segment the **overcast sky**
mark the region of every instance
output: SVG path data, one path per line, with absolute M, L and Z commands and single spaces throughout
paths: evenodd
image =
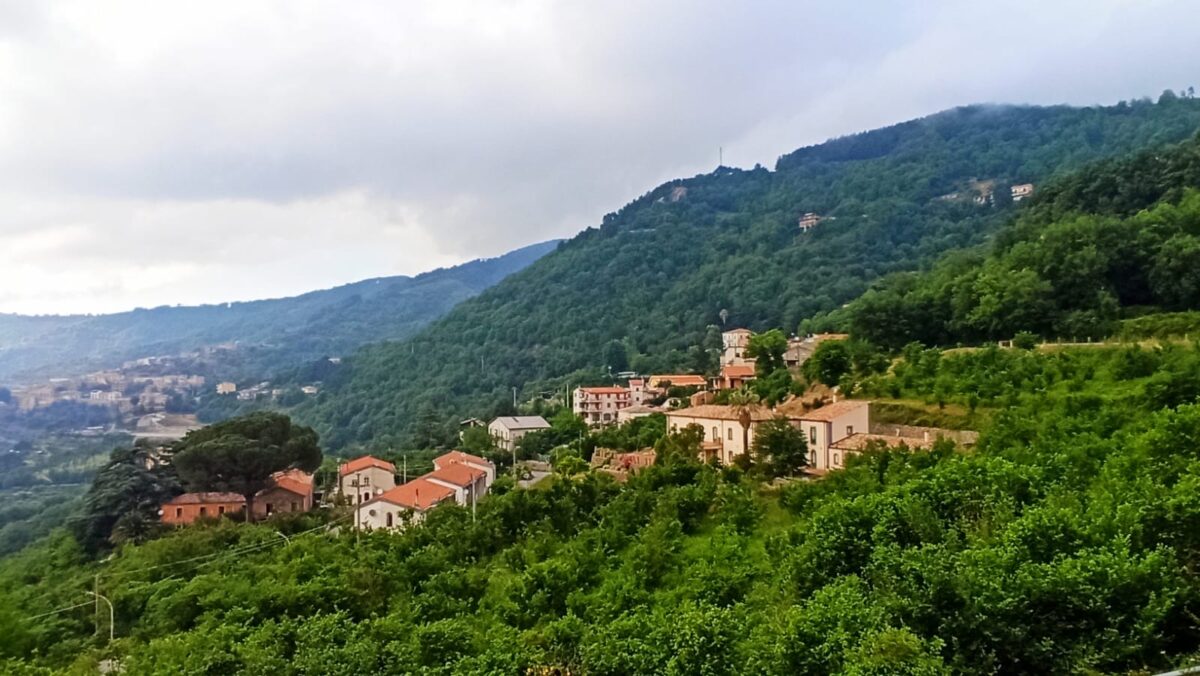
M 1189 0 L 951 2 L 556 1 L 221 2 L 0 0 L 0 313 L 92 312 L 288 295 L 374 276 L 411 274 L 574 233 L 663 181 L 713 170 L 720 145 L 730 166 L 772 165 L 779 155 L 802 145 L 972 102 L 1107 103 L 1200 84 L 1199 5 Z

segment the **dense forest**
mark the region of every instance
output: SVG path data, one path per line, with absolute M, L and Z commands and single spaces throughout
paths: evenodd
M 424 524 L 399 533 L 330 532 L 340 517 L 321 513 L 262 526 L 228 521 L 183 529 L 94 558 L 64 530 L 0 562 L 0 648 L 5 674 L 92 673 L 101 659 L 118 658 L 126 674 L 324 673 L 853 674 L 1098 673 L 1157 671 L 1187 663 L 1200 647 L 1200 538 L 1200 461 L 1194 441 L 1200 430 L 1200 351 L 1190 346 L 1073 348 L 1057 351 L 908 349 L 892 369 L 857 385 L 904 407 L 930 402 L 985 428 L 978 446 L 967 452 L 944 442 L 925 452 L 872 449 L 825 479 L 771 487 L 739 469 L 703 466 L 678 455 L 620 485 L 602 474 L 569 470 L 538 490 L 515 490 L 503 480 L 475 512 L 454 506 L 438 508 Z M 116 640 L 109 644 L 107 613 L 96 614 L 87 592 L 97 589 L 114 603 Z
M 1047 181 L 1095 160 L 1190 138 L 1200 126 L 1200 101 L 1172 96 L 1092 108 L 993 106 L 966 107 L 806 148 L 780 158 L 775 170 L 719 168 L 710 174 L 664 184 L 608 216 L 533 265 L 465 303 L 408 341 L 366 347 L 347 362 L 351 373 L 294 412 L 321 431 L 330 448 L 437 445 L 454 437 L 454 416 L 484 416 L 511 410 L 514 387 L 522 399 L 627 368 L 643 372 L 708 369 L 715 365 L 709 347 L 714 325 L 796 330 L 804 319 L 835 309 L 859 296 L 880 276 L 931 266 L 945 251 L 979 245 L 1019 211 L 1007 198 L 1010 184 Z M 810 211 L 825 219 L 803 234 L 797 220 Z
M 451 309 L 455 304 L 486 289 L 553 250 L 557 243 L 552 241 L 525 247 L 496 258 L 480 260 L 411 277 L 400 276 L 372 279 L 289 298 L 189 307 L 163 307 L 106 315 L 52 316 L 0 315 L 0 378 L 28 375 L 44 375 L 49 368 L 57 375 L 115 366 L 126 360 L 155 355 L 170 355 L 208 345 L 238 341 L 253 349 L 235 367 L 258 378 L 280 369 L 327 356 L 345 354 L 368 342 L 406 338 Z
M 1170 333 L 1182 334 L 1196 326 L 1179 325 L 1179 315 L 1169 320 L 1157 313 L 1200 310 L 1200 136 L 1180 144 L 1098 164 L 1047 186 L 1012 225 L 1002 230 L 990 247 L 950 256 L 930 271 L 891 276 L 840 313 L 856 335 L 879 345 L 897 348 L 914 341 L 929 345 L 976 344 L 982 341 L 1009 339 L 1021 332 L 1070 341 L 1102 338 L 1123 332 L 1120 321 L 1130 319 L 1126 334 L 1160 324 Z

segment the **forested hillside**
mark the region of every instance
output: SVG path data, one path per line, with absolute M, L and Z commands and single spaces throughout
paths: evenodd
M 34 316 L 0 315 L 0 379 L 26 374 L 69 373 L 85 369 L 119 365 L 123 360 L 152 355 L 172 354 L 206 345 L 236 341 L 268 347 L 256 353 L 260 375 L 281 366 L 294 366 L 305 361 L 348 352 L 371 341 L 406 338 L 459 303 L 525 267 L 553 249 L 558 242 L 545 242 L 513 251 L 505 255 L 410 277 L 401 276 L 372 279 L 289 298 L 189 307 L 163 307 L 106 315 L 84 316 Z
M 775 170 L 720 168 L 712 173 L 662 185 L 604 219 L 528 269 L 462 305 L 408 342 L 368 347 L 350 359 L 351 375 L 296 412 L 318 427 L 333 448 L 369 443 L 423 446 L 450 438 L 454 415 L 485 415 L 511 407 L 513 387 L 524 395 L 628 366 L 641 372 L 709 368 L 714 362 L 704 348 L 725 309 L 729 326 L 797 328 L 802 320 L 854 300 L 879 276 L 929 265 L 947 250 L 978 245 L 1012 217 L 1015 207 L 1006 199 L 1010 184 L 1044 181 L 1101 158 L 1186 139 L 1200 127 L 1200 101 L 1164 96 L 1157 105 L 1147 101 L 1095 108 L 990 106 L 965 107 L 800 150 L 780 158 Z M 810 211 L 826 218 L 808 233 L 801 233 L 797 218 Z M 995 199 L 975 201 L 990 189 Z
M 1048 339 L 1084 340 L 1115 335 L 1120 319 L 1157 312 L 1200 310 L 1200 136 L 1186 142 L 1099 164 L 1048 186 L 1015 223 L 1001 231 L 991 247 L 950 256 L 929 272 L 892 276 L 854 302 L 844 314 L 855 335 L 893 349 L 914 341 L 932 346 L 1012 338 L 1017 332 L 1029 332 Z M 1139 324 L 1150 324 L 1150 317 L 1141 317 Z

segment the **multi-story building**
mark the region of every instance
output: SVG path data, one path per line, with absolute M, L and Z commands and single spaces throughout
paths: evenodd
M 360 457 L 342 464 L 339 468 L 339 492 L 349 499 L 350 504 L 361 504 L 394 488 L 396 469 L 392 463 L 368 455 Z
M 809 459 L 809 466 L 819 471 L 843 468 L 845 461 L 845 453 L 835 447 L 838 442 L 859 433 L 866 433 L 870 430 L 869 402 L 860 400 L 844 400 L 822 406 L 800 414 L 794 418 L 804 433 L 808 447 Z
M 619 411 L 632 405 L 631 391 L 622 387 L 579 387 L 574 390 L 572 408 L 574 413 L 583 418 L 590 426 L 597 426 L 616 422 Z
M 723 332 L 722 337 L 723 348 L 721 362 L 723 366 L 733 364 L 740 365 L 751 361 L 746 355 L 746 351 L 753 333 L 749 330 L 744 328 L 739 328 Z
M 498 448 L 510 452 L 514 452 L 519 439 L 530 432 L 551 428 L 550 424 L 540 416 L 503 416 L 495 419 L 489 424 L 488 429 Z
M 671 432 L 678 432 L 691 425 L 698 425 L 702 432 L 702 447 L 704 460 L 714 457 L 724 464 L 729 464 L 737 456 L 748 452 L 753 443 L 757 426 L 761 423 L 771 419 L 774 415 L 771 410 L 765 407 L 754 407 L 748 410 L 750 419 L 748 428 L 744 428 L 741 424 L 742 415 L 740 410 L 734 406 L 707 404 L 667 412 L 667 429 Z

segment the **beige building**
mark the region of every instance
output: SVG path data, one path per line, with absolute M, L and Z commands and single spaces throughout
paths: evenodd
M 749 362 L 746 352 L 753 333 L 749 330 L 744 328 L 738 328 L 722 333 L 723 348 L 721 361 L 721 365 L 741 365 Z
M 396 468 L 393 464 L 371 456 L 363 456 L 342 464 L 339 468 L 339 492 L 349 499 L 350 504 L 362 504 L 394 488 Z
M 740 423 L 738 410 L 732 406 L 708 404 L 666 412 L 668 432 L 677 432 L 691 425 L 698 425 L 703 431 L 703 451 L 706 458 L 715 457 L 724 464 L 729 464 L 736 456 L 746 453 L 753 444 L 756 429 L 759 424 L 772 418 L 774 414 L 767 407 L 757 407 L 752 410 L 748 435 L 744 435 L 745 431 Z
M 597 426 L 614 423 L 618 420 L 618 412 L 633 405 L 630 389 L 615 387 L 579 387 L 574 390 L 572 408 L 573 412 L 584 419 L 589 426 Z
M 820 407 L 798 415 L 795 419 L 804 433 L 808 447 L 810 467 L 820 472 L 844 467 L 845 459 L 845 451 L 836 447 L 837 442 L 856 434 L 870 432 L 869 402 L 860 400 L 843 400 Z
M 1034 185 L 1030 183 L 1020 184 L 1011 186 L 1011 197 L 1013 202 L 1018 202 L 1031 196 L 1034 191 Z
M 223 395 L 232 394 L 237 392 L 237 385 L 232 382 L 222 382 L 217 384 L 216 389 L 216 393 L 219 395 Z
M 551 428 L 549 424 L 542 416 L 503 416 L 497 418 L 490 423 L 488 429 L 498 448 L 510 452 L 514 452 L 519 439 L 530 432 Z

